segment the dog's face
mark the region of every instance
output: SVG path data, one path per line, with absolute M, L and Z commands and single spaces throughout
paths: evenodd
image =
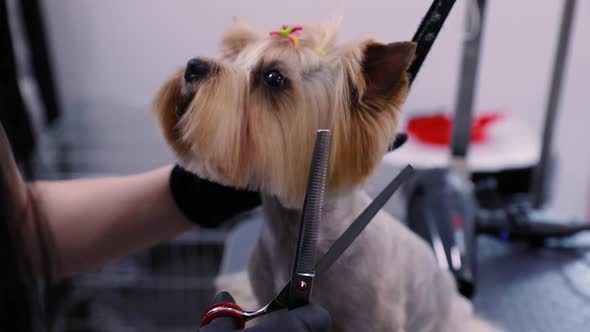
M 270 36 L 242 22 L 236 22 L 225 34 L 222 44 L 222 53 L 216 58 L 195 58 L 177 72 L 162 86 L 155 99 L 154 108 L 165 136 L 183 166 L 203 177 L 228 185 L 263 191 L 274 195 L 286 206 L 299 207 L 303 200 L 316 129 L 324 128 L 332 130 L 332 147 L 328 177 L 328 190 L 341 190 L 360 184 L 378 164 L 395 132 L 398 114 L 406 94 L 408 83 L 405 73 L 414 57 L 415 45 L 409 42 L 381 44 L 371 40 L 362 40 L 340 45 L 335 43 L 338 24 L 329 23 L 304 25 L 296 45 L 286 37 Z

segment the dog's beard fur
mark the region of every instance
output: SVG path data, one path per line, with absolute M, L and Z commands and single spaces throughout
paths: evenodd
M 332 147 L 328 177 L 328 190 L 334 192 L 361 184 L 378 164 L 394 134 L 399 111 L 406 94 L 408 83 L 405 73 L 414 56 L 415 44 L 408 42 L 382 44 L 370 39 L 355 41 L 340 46 L 335 43 L 339 23 L 304 24 L 298 47 L 294 47 L 287 39 L 271 37 L 242 22 L 236 22 L 224 35 L 221 54 L 215 58 L 198 58 L 209 64 L 211 69 L 208 75 L 194 84 L 184 80 L 184 68 L 176 72 L 162 87 L 155 98 L 154 107 L 165 137 L 183 166 L 203 177 L 228 185 L 262 191 L 274 195 L 287 207 L 300 207 L 303 200 L 310 159 L 317 129 L 323 128 L 332 129 Z M 288 80 L 283 88 L 277 89 L 265 85 L 262 76 L 270 70 L 279 70 Z M 323 57 L 316 52 L 316 48 L 323 48 L 327 54 Z

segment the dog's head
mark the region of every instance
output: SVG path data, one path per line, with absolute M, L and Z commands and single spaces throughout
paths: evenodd
M 203 177 L 228 185 L 263 191 L 274 195 L 286 206 L 299 207 L 303 199 L 316 129 L 325 128 L 332 130 L 332 147 L 328 177 L 328 190 L 340 190 L 360 184 L 378 164 L 395 132 L 399 112 L 407 91 L 408 83 L 406 72 L 414 56 L 415 44 L 408 42 L 384 44 L 368 39 L 336 45 L 337 23 L 305 24 L 300 32 L 292 32 L 292 26 L 268 35 L 243 22 L 235 22 L 224 35 L 221 54 L 215 58 L 198 57 L 190 60 L 165 83 L 156 96 L 154 108 L 165 136 L 183 166 Z

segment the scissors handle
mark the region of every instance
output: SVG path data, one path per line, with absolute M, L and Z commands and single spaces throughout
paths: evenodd
M 239 330 L 244 329 L 246 321 L 243 309 L 238 305 L 234 303 L 230 302 L 219 302 L 212 305 L 206 310 L 204 315 L 201 321 L 201 327 L 205 326 L 215 319 L 224 316 L 228 316 L 232 318 L 237 321 L 239 325 Z

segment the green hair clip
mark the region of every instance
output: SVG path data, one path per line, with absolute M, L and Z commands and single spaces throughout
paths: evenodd
M 295 48 L 299 46 L 299 42 L 298 38 L 299 32 L 303 30 L 303 27 L 298 25 L 288 26 L 290 25 L 283 25 L 281 28 L 270 32 L 269 35 L 276 37 L 287 38 Z M 323 56 L 327 54 L 323 48 L 319 47 L 314 49 L 317 54 Z

